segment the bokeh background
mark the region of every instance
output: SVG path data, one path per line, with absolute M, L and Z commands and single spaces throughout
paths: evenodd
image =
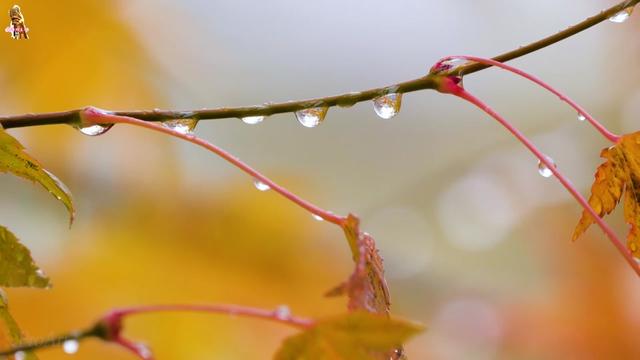
M 301 127 L 292 115 L 276 115 L 253 127 L 234 119 L 200 122 L 197 134 L 225 148 L 305 198 L 338 213 L 359 213 L 365 230 L 374 235 L 384 257 L 395 314 L 426 323 L 430 329 L 406 345 L 412 359 L 564 359 L 639 358 L 640 283 L 599 230 L 594 228 L 576 244 L 569 239 L 581 210 L 555 180 L 538 176 L 535 159 L 493 121 L 467 104 L 432 91 L 405 94 L 401 113 L 389 122 L 376 117 L 368 102 L 346 109 L 331 109 L 325 122 L 315 130 Z M 612 5 L 615 1 L 419 1 L 200 1 L 139 0 L 117 1 L 20 1 L 30 31 L 29 41 L 12 41 L 7 34 L 0 36 L 0 108 L 3 114 L 57 111 L 91 105 L 111 109 L 188 109 L 255 104 L 328 95 L 375 87 L 422 76 L 439 57 L 454 54 L 491 56 L 548 35 Z M 206 151 L 168 137 L 121 125 L 102 136 L 90 139 L 66 125 L 11 130 L 34 156 L 72 188 L 79 214 L 71 230 L 63 207 L 38 187 L 8 175 L 0 176 L 0 219 L 22 239 L 54 283 L 53 290 L 10 289 L 11 309 L 29 337 L 43 337 L 87 325 L 111 307 L 172 302 L 231 303 L 270 308 L 286 303 L 297 315 L 322 316 L 344 311 L 345 299 L 326 299 L 321 294 L 347 277 L 352 266 L 343 234 L 272 193 L 255 191 L 249 178 Z M 607 23 L 514 62 L 569 93 L 615 132 L 640 130 L 640 91 L 638 67 L 640 19 L 633 17 L 624 24 Z M 493 69 L 469 76 L 464 83 L 529 134 L 585 194 L 589 190 L 600 149 L 608 145 L 588 124 L 577 121 L 575 113 L 556 99 L 520 79 Z M 255 320 L 212 315 L 164 314 L 137 317 L 127 323 L 127 335 L 148 342 L 159 359 L 268 359 L 291 329 Z M 80 359 L 134 359 L 131 355 L 106 344 L 88 340 L 74 357 Z M 41 359 L 67 359 L 61 348 L 40 352 Z M 618 211 L 609 219 L 621 236 L 627 231 Z M 14 4 L 1 0 L 0 12 Z

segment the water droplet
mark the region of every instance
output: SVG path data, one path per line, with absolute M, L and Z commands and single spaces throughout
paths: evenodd
M 287 320 L 291 318 L 291 312 L 289 307 L 285 305 L 280 305 L 275 309 L 274 313 L 275 317 L 281 320 Z
M 146 344 L 140 343 L 136 343 L 135 345 L 134 343 L 136 353 L 143 359 L 145 360 L 149 360 L 153 359 L 153 354 L 151 350 Z
M 584 121 L 586 120 L 586 116 L 580 113 L 579 113 L 577 117 L 578 120 L 580 121 Z
M 14 359 L 17 360 L 25 360 L 26 358 L 26 353 L 23 351 L 17 351 L 14 355 Z
M 103 124 L 105 125 L 97 124 L 92 124 L 94 125 L 82 126 L 76 126 L 76 127 L 82 134 L 90 136 L 96 136 L 101 135 L 107 132 L 115 124 Z
M 77 339 L 70 339 L 63 342 L 63 351 L 67 354 L 74 354 L 78 351 L 79 347 L 79 343 Z
M 326 114 L 328 110 L 328 107 L 317 107 L 305 109 L 295 112 L 295 115 L 299 123 L 304 126 L 309 128 L 313 128 L 317 126 L 324 121 Z
M 264 183 L 257 179 L 254 179 L 254 186 L 260 191 L 265 191 L 270 190 L 270 186 Z
M 392 93 L 373 99 L 374 109 L 376 114 L 383 119 L 389 119 L 395 116 L 400 110 L 402 97 L 402 93 Z
M 634 7 L 633 9 L 633 6 L 625 9 L 617 13 L 608 19 L 612 22 L 617 23 L 622 23 L 626 21 L 630 16 L 632 14 Z
M 553 174 L 552 169 L 548 168 L 546 164 L 539 160 L 538 163 L 538 171 L 540 175 L 546 178 L 551 177 Z M 554 168 L 556 167 L 556 166 L 555 162 L 551 158 L 547 156 L 547 160 L 552 163 Z
M 453 58 L 438 62 L 430 69 L 430 73 L 435 74 L 442 73 L 440 72 L 450 71 L 467 64 L 469 61 L 465 59 L 461 58 Z
M 172 130 L 185 135 L 192 134 L 199 120 L 191 119 L 174 119 L 172 120 L 162 121 L 162 125 Z
M 265 118 L 265 116 L 247 116 L 249 117 L 244 117 L 240 119 L 246 124 L 253 125 L 254 125 L 262 122 Z
M 324 221 L 324 220 L 321 216 L 314 214 L 312 214 L 312 216 L 315 220 L 320 221 Z

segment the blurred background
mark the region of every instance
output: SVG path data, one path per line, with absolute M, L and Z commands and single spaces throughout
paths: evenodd
M 400 114 L 388 121 L 377 118 L 370 103 L 330 110 L 324 124 L 312 130 L 299 125 L 292 114 L 274 116 L 253 127 L 233 119 L 200 122 L 196 134 L 228 150 L 309 201 L 340 214 L 360 214 L 364 229 L 375 237 L 384 258 L 395 314 L 426 323 L 430 329 L 406 345 L 412 359 L 562 359 L 639 358 L 640 350 L 636 336 L 640 328 L 640 283 L 602 233 L 595 226 L 576 244 L 569 239 L 582 210 L 555 180 L 538 176 L 536 160 L 490 118 L 459 100 L 430 91 L 406 94 Z M 23 42 L 0 36 L 0 108 L 3 114 L 58 111 L 90 105 L 110 109 L 190 109 L 257 104 L 330 95 L 385 85 L 422 76 L 438 58 L 456 53 L 490 57 L 555 32 L 613 5 L 615 1 L 382 1 L 352 2 L 144 0 L 114 1 L 20 1 L 31 38 Z M 302 316 L 324 316 L 344 311 L 346 298 L 326 299 L 322 293 L 345 279 L 352 269 L 349 251 L 341 232 L 272 193 L 255 191 L 251 179 L 204 150 L 162 135 L 122 125 L 97 138 L 86 137 L 67 125 L 10 130 L 30 152 L 72 189 L 78 211 L 76 224 L 69 230 L 64 207 L 39 188 L 9 175 L 0 176 L 0 220 L 30 247 L 36 259 L 55 284 L 51 290 L 10 289 L 10 307 L 29 338 L 38 338 L 85 326 L 111 307 L 165 303 L 233 303 L 273 309 L 283 303 Z M 625 24 L 606 23 L 512 63 L 563 89 L 616 133 L 640 130 L 639 18 L 633 16 Z M 493 69 L 466 77 L 464 84 L 526 132 L 587 195 L 601 148 L 610 145 L 554 97 L 513 76 Z M 127 323 L 126 335 L 149 343 L 159 359 L 268 359 L 291 330 L 274 323 L 215 315 L 164 314 L 137 317 Z M 134 359 L 130 354 L 94 340 L 81 343 L 77 359 Z M 622 237 L 627 232 L 619 211 L 608 219 Z M 40 352 L 40 359 L 68 359 L 60 348 Z M 14 1 L 1 1 L 0 11 L 8 10 Z

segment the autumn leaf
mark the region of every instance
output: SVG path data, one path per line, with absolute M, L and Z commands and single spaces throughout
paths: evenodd
M 49 280 L 34 263 L 29 250 L 23 245 L 19 241 L 14 234 L 4 227 L 0 226 L 0 286 L 11 287 L 34 287 L 43 288 L 51 285 Z
M 9 172 L 17 176 L 39 183 L 57 199 L 61 201 L 65 206 L 69 213 L 72 222 L 75 212 L 72 201 L 71 195 L 67 187 L 54 175 L 45 169 L 33 158 L 24 152 L 24 148 L 17 140 L 7 133 L 0 126 L 0 172 Z
M 602 150 L 601 155 L 606 161 L 597 168 L 589 200 L 590 205 L 600 217 L 611 213 L 620 201 L 624 193 L 624 220 L 631 226 L 627 238 L 627 245 L 634 256 L 640 257 L 640 131 L 622 136 L 614 146 Z M 573 240 L 577 239 L 595 221 L 589 213 L 585 210 L 574 231 Z
M 378 358 L 374 354 L 393 353 L 403 342 L 425 329 L 422 325 L 406 321 L 364 311 L 357 311 L 319 321 L 312 327 L 299 334 L 286 339 L 273 359 L 280 360 L 316 360 L 366 360 Z M 389 355 L 385 355 L 384 359 L 389 359 Z
M 338 296 L 346 293 L 349 298 L 349 310 L 365 310 L 373 313 L 384 314 L 389 314 L 390 302 L 389 292 L 384 275 L 384 271 L 382 259 L 379 254 L 372 237 L 368 234 L 360 231 L 359 226 L 359 219 L 355 216 L 351 214 L 347 217 L 344 227 L 345 234 L 351 248 L 355 265 L 354 271 L 350 277 L 346 282 L 331 290 L 327 294 L 327 296 Z

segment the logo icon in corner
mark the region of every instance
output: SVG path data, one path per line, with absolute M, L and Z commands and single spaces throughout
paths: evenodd
M 27 28 L 25 24 L 25 20 L 20 8 L 18 5 L 14 5 L 9 11 L 10 22 L 9 26 L 4 31 L 10 33 L 12 39 L 21 39 L 19 38 L 27 39 L 29 38 L 27 33 L 29 32 L 29 28 Z

